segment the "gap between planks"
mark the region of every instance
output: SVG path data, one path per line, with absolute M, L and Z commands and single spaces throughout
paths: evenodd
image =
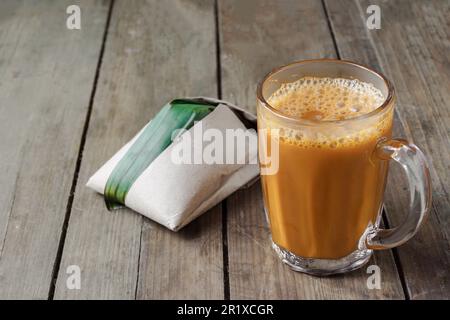
M 57 279 L 60 268 L 68 226 L 70 218 L 75 191 L 77 185 L 79 172 L 81 165 L 85 143 L 92 111 L 94 101 L 100 72 L 102 64 L 105 46 L 108 34 L 109 27 L 115 0 L 110 0 L 105 28 L 102 38 L 102 42 L 101 46 L 92 88 L 82 134 L 75 168 L 70 191 L 67 203 L 65 215 L 59 242 L 58 249 L 52 273 L 52 277 L 49 291 L 48 300 L 53 300 L 55 292 Z
M 223 278 L 224 300 L 230 300 L 230 290 L 229 273 L 228 250 L 228 239 L 227 218 L 228 214 L 227 209 L 227 199 L 224 199 L 221 204 L 222 214 L 222 242 L 223 262 L 222 260 L 223 268 Z M 214 0 L 214 8 L 216 47 L 216 63 L 217 85 L 217 95 L 218 99 L 222 99 L 222 78 L 221 53 L 221 48 L 220 41 L 221 43 L 220 32 L 221 34 L 220 25 L 219 0 Z
M 406 300 L 410 300 L 410 296 L 406 282 L 404 274 L 403 269 L 398 253 L 397 248 L 391 249 L 394 262 L 400 281 L 403 292 Z M 329 11 L 325 2 L 325 0 L 321 0 L 322 6 L 327 20 L 327 24 L 331 35 L 338 59 L 341 59 L 341 55 L 331 20 L 329 15 Z M 383 207 L 382 216 L 382 221 L 386 228 L 390 228 L 390 226 L 387 218 L 385 209 Z M 364 23 L 363 17 L 361 14 L 362 23 Z M 376 48 L 371 48 L 374 49 Z M 378 61 L 378 56 L 377 59 Z

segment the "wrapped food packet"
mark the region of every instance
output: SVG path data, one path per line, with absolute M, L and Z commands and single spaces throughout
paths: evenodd
M 255 116 L 236 106 L 227 102 L 211 98 L 198 97 L 175 100 L 163 107 L 159 113 L 129 142 L 124 146 L 89 179 L 87 186 L 104 195 L 108 210 L 126 206 L 174 231 L 178 230 L 240 188 L 255 180 L 259 174 L 257 162 L 257 149 L 256 120 Z

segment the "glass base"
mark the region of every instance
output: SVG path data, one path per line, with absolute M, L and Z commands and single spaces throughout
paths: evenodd
M 348 272 L 360 268 L 368 262 L 372 254 L 372 250 L 365 249 L 363 250 L 357 250 L 347 256 L 340 259 L 326 259 L 306 258 L 298 256 L 287 250 L 280 247 L 272 241 L 272 246 L 282 261 L 289 266 L 292 270 L 318 276 L 325 276 Z

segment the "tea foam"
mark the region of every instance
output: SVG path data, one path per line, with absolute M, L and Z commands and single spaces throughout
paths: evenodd
M 373 111 L 383 103 L 384 97 L 380 90 L 370 84 L 355 79 L 304 77 L 294 82 L 285 84 L 269 98 L 269 103 L 276 109 L 291 117 L 324 121 L 350 119 Z
M 385 99 L 381 91 L 371 84 L 356 79 L 304 77 L 294 82 L 284 84 L 268 99 L 269 105 L 292 118 L 314 120 L 322 122 L 351 119 L 371 112 L 381 106 Z M 338 131 L 334 127 L 328 135 L 323 128 L 315 130 L 311 128 L 303 130 L 293 130 L 285 127 L 281 131 L 281 139 L 293 144 L 311 147 L 329 147 L 333 148 L 341 146 L 357 145 L 380 137 L 390 130 L 390 119 L 377 119 L 377 121 L 368 122 L 355 130 L 355 125 L 349 124 Z

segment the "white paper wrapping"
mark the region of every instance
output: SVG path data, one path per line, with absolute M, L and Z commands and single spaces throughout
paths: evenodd
M 125 200 L 126 206 L 174 231 L 178 230 L 244 185 L 256 178 L 260 172 L 256 163 L 257 155 L 257 144 L 251 144 L 246 150 L 247 164 L 175 164 L 172 160 L 172 151 L 181 141 L 176 140 L 161 153 L 137 179 L 129 191 Z M 254 116 L 230 104 L 220 104 L 207 116 L 188 130 L 192 136 L 201 125 L 203 132 L 211 127 L 221 131 L 224 138 L 226 135 L 226 129 L 242 129 L 242 133 L 246 128 L 235 112 L 250 120 L 254 120 Z M 86 185 L 98 192 L 103 193 L 108 178 L 116 165 L 124 155 L 141 132 L 139 132 L 132 140 L 123 147 L 92 176 Z M 193 155 L 198 147 L 203 148 L 209 141 L 199 145 L 193 144 Z M 256 135 L 255 130 L 246 133 Z M 213 99 L 205 99 L 212 101 L 218 101 Z

